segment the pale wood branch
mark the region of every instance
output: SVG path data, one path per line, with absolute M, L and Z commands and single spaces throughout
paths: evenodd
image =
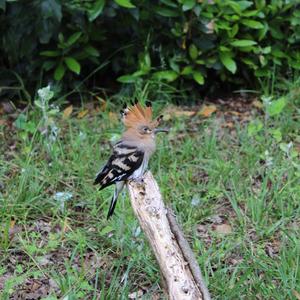
M 170 300 L 193 300 L 197 299 L 210 300 L 209 294 L 202 279 L 201 272 L 191 251 L 173 215 L 171 211 L 168 212 L 164 204 L 157 184 L 150 171 L 143 176 L 143 182 L 140 183 L 132 181 L 128 182 L 128 187 L 132 206 L 135 214 L 139 221 L 140 225 L 148 239 L 159 265 L 168 296 Z

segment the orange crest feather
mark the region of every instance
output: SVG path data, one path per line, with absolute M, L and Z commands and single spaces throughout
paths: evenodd
M 129 128 L 131 127 L 135 127 L 139 125 L 146 125 L 150 126 L 153 125 L 152 120 L 152 109 L 151 104 L 147 103 L 146 102 L 146 107 L 143 107 L 140 103 L 136 102 L 135 104 L 129 107 L 127 107 L 122 111 L 122 116 L 123 116 L 122 120 L 125 126 L 125 127 Z

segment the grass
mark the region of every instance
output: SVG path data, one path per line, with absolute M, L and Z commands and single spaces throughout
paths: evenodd
M 158 268 L 147 242 L 132 212 L 127 195 L 122 196 L 118 203 L 115 215 L 107 222 L 106 215 L 113 190 L 109 188 L 99 192 L 92 184 L 95 175 L 110 153 L 109 141 L 116 138 L 121 132 L 121 126 L 112 114 L 94 111 L 81 119 L 75 117 L 63 119 L 61 112 L 54 116 L 55 125 L 60 128 L 59 137 L 53 144 L 36 130 L 41 123 L 41 115 L 36 108 L 28 116 L 36 127 L 32 132 L 25 125 L 21 128 L 9 130 L 7 126 L 0 126 L 0 136 L 5 141 L 0 146 L 1 153 L 0 184 L 0 217 L 2 229 L 0 243 L 0 298 L 4 300 L 18 296 L 24 299 L 28 294 L 45 299 L 133 299 L 139 291 L 145 299 L 163 299 Z M 283 136 L 283 142 L 299 142 L 299 119 L 292 104 L 279 116 L 269 120 L 259 132 L 250 137 L 245 125 L 238 122 L 228 128 L 220 107 L 218 114 L 209 118 L 198 116 L 191 118 L 173 118 L 167 122 L 172 128 L 169 136 L 159 136 L 157 152 L 151 162 L 151 168 L 161 188 L 165 201 L 174 208 L 197 257 L 213 299 L 299 299 L 300 287 L 300 213 L 299 156 L 289 156 L 271 136 L 270 129 L 279 128 Z M 57 196 L 58 191 L 70 196 L 69 200 Z M 161 103 L 154 108 L 161 110 L 165 105 Z M 259 119 L 262 112 L 253 109 Z M 147 93 L 142 92 L 143 98 L 147 98 Z M 108 112 L 116 107 L 110 106 Z

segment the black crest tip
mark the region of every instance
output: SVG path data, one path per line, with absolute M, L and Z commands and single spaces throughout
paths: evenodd
M 148 107 L 152 107 L 152 103 L 150 101 L 146 101 L 146 106 Z

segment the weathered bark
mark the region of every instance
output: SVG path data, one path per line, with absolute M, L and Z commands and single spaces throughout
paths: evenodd
M 132 181 L 128 182 L 128 187 L 132 206 L 135 214 L 139 221 L 140 225 L 148 239 L 159 265 L 168 296 L 169 300 L 186 300 L 197 299 L 210 300 L 209 294 L 202 279 L 201 273 L 199 267 L 187 242 L 184 238 L 182 233 L 171 211 L 168 212 L 164 204 L 157 184 L 150 171 L 143 176 L 143 182 L 139 183 Z

